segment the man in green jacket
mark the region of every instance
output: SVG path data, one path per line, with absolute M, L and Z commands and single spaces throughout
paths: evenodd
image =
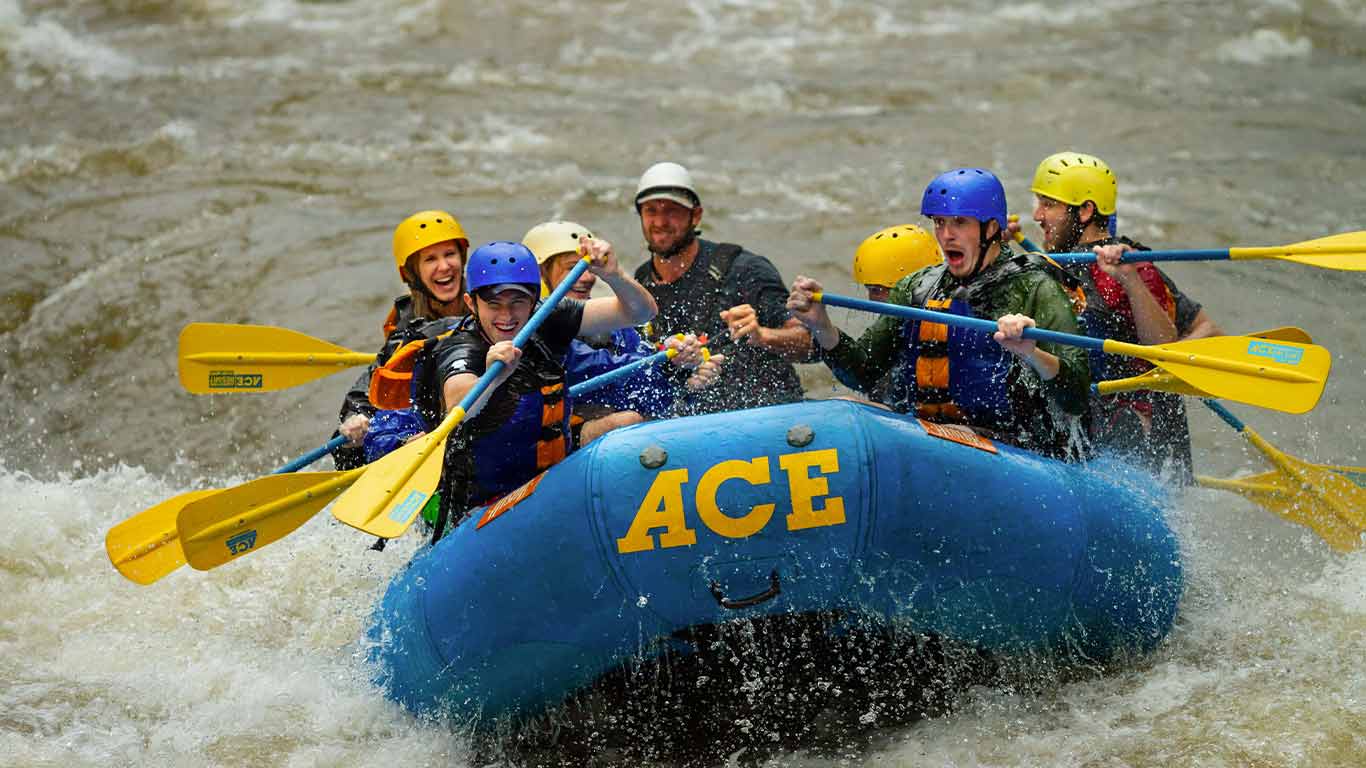
M 1046 262 L 1034 255 L 1016 254 L 1002 240 L 1007 215 L 1004 188 L 990 171 L 963 167 L 940 175 L 925 190 L 920 213 L 932 219 L 945 262 L 926 267 L 901 280 L 891 292 L 889 302 L 998 321 L 998 330 L 992 337 L 973 329 L 925 321 L 880 317 L 857 341 L 840 331 L 812 295 L 823 290 L 817 280 L 797 277 L 787 307 L 810 329 L 821 357 L 843 380 L 871 386 L 890 370 L 893 377 L 887 400 L 896 411 L 913 412 L 927 421 L 965 424 L 988 436 L 1060 458 L 1077 458 L 1082 452 L 1073 418 L 1085 416 L 1090 378 L 1085 350 L 1022 338 L 1023 329 L 1033 326 L 1073 334 L 1080 333 L 1071 298 Z

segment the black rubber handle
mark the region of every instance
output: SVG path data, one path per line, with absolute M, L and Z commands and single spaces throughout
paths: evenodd
M 752 607 L 763 603 L 774 598 L 781 593 L 780 578 L 776 569 L 771 572 L 769 588 L 762 592 L 745 598 L 732 599 L 726 598 L 719 582 L 713 580 L 710 584 L 711 593 L 721 607 L 734 610 Z

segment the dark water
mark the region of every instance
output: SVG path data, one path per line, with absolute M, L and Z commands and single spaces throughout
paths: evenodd
M 519 237 L 531 224 L 559 215 L 594 226 L 634 265 L 642 249 L 629 199 L 641 169 L 668 158 L 692 167 L 706 207 L 706 231 L 769 255 L 788 279 L 802 271 L 848 293 L 851 251 L 866 234 L 915 219 L 921 188 L 939 170 L 971 163 L 999 171 L 1015 211 L 1029 215 L 1029 179 L 1039 158 L 1065 147 L 1101 154 L 1120 176 L 1122 228 L 1156 247 L 1273 246 L 1366 227 L 1366 6 L 1346 0 L 1274 0 L 1156 5 L 1115 0 L 1055 4 L 771 2 L 612 3 L 300 2 L 0 2 L 0 500 L 0 588 L 11 596 L 0 610 L 0 764 L 460 764 L 481 761 L 450 729 L 414 721 L 380 700 L 351 653 L 372 600 L 405 551 L 369 554 L 357 535 L 319 519 L 263 555 L 208 574 L 181 572 L 148 589 L 125 583 L 107 565 L 100 544 L 109 525 L 190 487 L 222 487 L 251 478 L 325 440 L 348 375 L 261 397 L 194 397 L 176 382 L 176 336 L 189 321 L 277 324 L 365 352 L 375 347 L 388 301 L 401 290 L 387 252 L 392 226 L 415 209 L 449 208 L 476 241 Z M 1187 548 L 1192 585 L 1170 646 L 1129 671 L 1019 693 L 993 686 L 967 689 L 951 715 L 884 729 L 849 758 L 781 748 L 773 764 L 1097 765 L 1356 765 L 1360 756 L 1366 683 L 1354 662 L 1366 648 L 1365 560 L 1329 554 L 1314 536 L 1234 497 L 1196 490 L 1172 514 Z M 1234 407 L 1276 447 L 1316 463 L 1365 465 L 1366 349 L 1361 274 L 1259 262 L 1174 266 L 1169 272 L 1231 333 L 1298 324 L 1334 353 L 1334 370 L 1321 405 L 1305 417 Z M 1197 409 L 1192 424 L 1201 471 L 1222 476 L 1265 467 L 1226 426 Z M 803 373 L 813 392 L 829 391 L 831 378 L 815 366 Z

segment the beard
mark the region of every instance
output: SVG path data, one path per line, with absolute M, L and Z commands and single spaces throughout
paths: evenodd
M 1081 237 L 1085 229 L 1085 225 L 1080 220 L 1078 213 L 1075 208 L 1069 208 L 1065 222 L 1050 243 L 1046 243 L 1048 251 L 1052 253 L 1065 253 L 1073 251 L 1079 245 Z
M 673 244 L 667 247 L 659 247 L 647 241 L 647 249 L 653 254 L 666 261 L 686 249 L 696 240 L 696 230 L 690 226 L 683 235 L 678 238 Z

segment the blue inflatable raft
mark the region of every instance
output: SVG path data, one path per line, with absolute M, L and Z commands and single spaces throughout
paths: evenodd
M 1160 490 L 1113 464 L 1085 466 L 1057 462 L 956 429 L 846 401 L 830 400 L 650 423 L 609 433 L 492 506 L 477 510 L 435 546 L 423 549 L 387 589 L 370 628 L 371 654 L 386 694 L 415 712 L 449 712 L 482 718 L 531 713 L 554 704 L 630 659 L 664 652 L 679 629 L 770 615 L 835 612 L 972 644 L 987 651 L 1079 654 L 1093 662 L 1154 648 L 1172 627 L 1183 585 L 1179 545 L 1165 521 Z

